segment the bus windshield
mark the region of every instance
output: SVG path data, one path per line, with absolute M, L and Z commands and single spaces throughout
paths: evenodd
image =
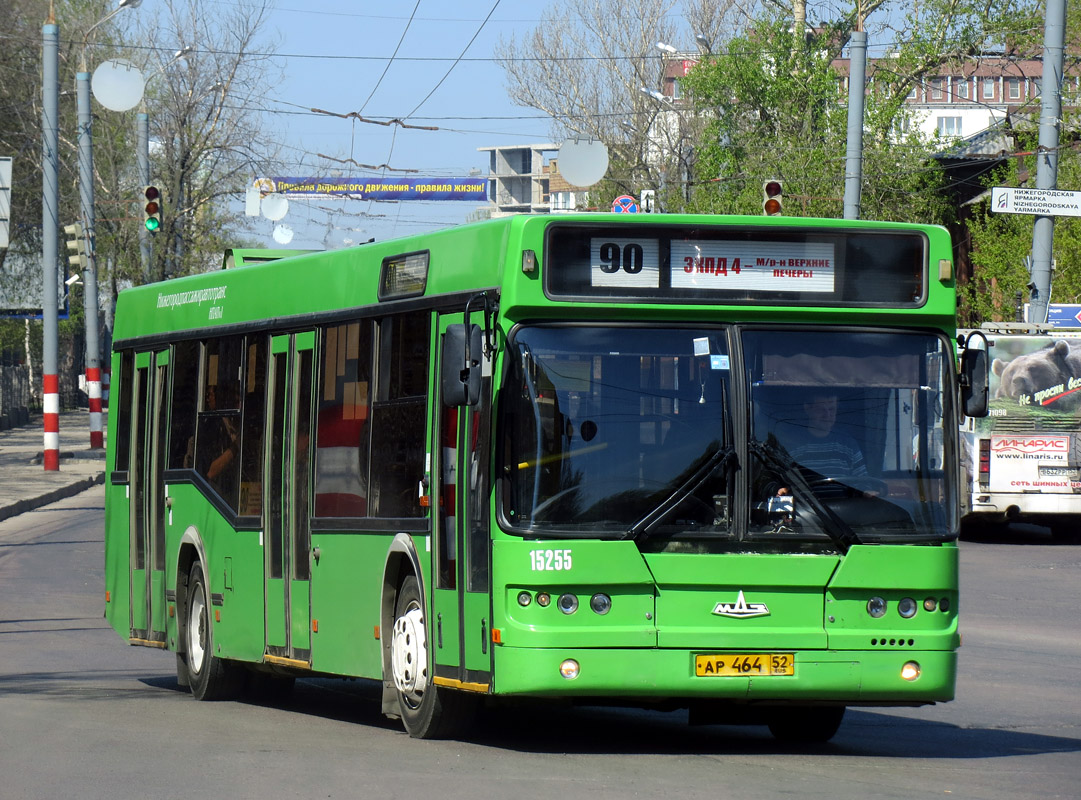
M 675 529 L 728 534 L 726 455 L 731 452 L 727 385 L 731 372 L 724 329 L 564 326 L 520 328 L 509 348 L 514 364 L 504 392 L 503 416 L 507 485 L 504 494 L 504 516 L 513 527 L 546 532 L 629 535 L 636 525 L 662 524 Z
M 758 538 L 819 535 L 849 543 L 904 539 L 944 539 L 957 529 L 946 448 L 954 449 L 952 433 L 945 424 L 951 357 L 944 338 L 929 334 L 892 331 L 745 330 L 741 339 L 750 400 L 749 434 L 751 507 L 749 535 Z
M 746 328 L 731 338 L 726 328 L 567 326 L 519 327 L 507 351 L 513 362 L 502 395 L 502 518 L 516 532 L 548 536 L 605 536 L 656 540 L 705 539 L 822 543 L 843 548 L 858 542 L 947 538 L 957 528 L 946 470 L 946 448 L 954 446 L 943 425 L 950 358 L 944 338 L 926 333 Z

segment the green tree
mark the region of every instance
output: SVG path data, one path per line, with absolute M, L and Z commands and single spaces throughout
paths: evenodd
M 746 34 L 730 40 L 726 53 L 699 63 L 683 81 L 693 106 L 717 109 L 698 148 L 689 210 L 712 213 L 761 213 L 763 180 L 778 179 L 784 182 L 786 215 L 841 217 L 843 210 L 847 116 L 847 97 L 841 93 L 842 77 L 834 70 L 835 47 L 815 47 L 815 41 L 794 35 L 790 20 L 778 14 L 760 17 Z M 862 216 L 875 219 L 935 222 L 948 222 L 951 210 L 942 191 L 943 177 L 931 157 L 933 148 L 915 134 L 897 135 L 907 110 L 891 107 L 885 94 L 873 91 L 866 96 L 865 127 L 894 131 L 892 136 L 864 136 Z
M 1034 216 L 992 213 L 989 193 L 973 207 L 968 226 L 972 249 L 973 279 L 959 287 L 960 318 L 964 324 L 974 326 L 986 321 L 1014 321 L 1019 297 L 1023 303 L 1028 297 L 1030 280 L 1026 260 L 1031 253 Z M 1081 217 L 1055 217 L 1052 255 L 1054 262 L 1050 300 L 1055 303 L 1081 303 Z M 1078 115 L 1067 112 L 1064 116 L 1057 179 L 1058 188 L 1081 191 L 1081 161 L 1077 153 Z M 1026 155 L 1006 162 L 987 178 L 986 186 L 1035 186 L 1036 155 Z M 1034 132 L 1017 135 L 1017 152 L 1034 153 L 1038 138 Z
M 992 213 L 989 192 L 971 207 L 971 218 L 967 224 L 971 245 L 973 280 L 959 286 L 959 317 L 965 325 L 976 326 L 985 321 L 1014 321 L 1018 304 L 1028 300 L 1030 277 L 1026 262 L 1031 253 L 1034 216 Z M 1054 220 L 1052 251 L 1054 267 L 1049 301 L 1055 303 L 1081 303 L 1081 218 L 1061 216 Z M 987 177 L 985 184 L 988 189 L 994 186 L 1035 187 L 1039 107 L 1034 102 L 1005 131 L 1012 136 L 1014 152 L 1028 154 L 1009 158 Z M 1062 118 L 1059 133 L 1060 142 L 1056 186 L 1065 190 L 1081 191 L 1081 160 L 1077 154 L 1081 142 L 1081 116 L 1077 111 L 1081 97 L 1074 79 L 1068 79 L 1062 87 Z M 1081 8 L 1076 3 L 1067 5 L 1066 30 L 1066 54 L 1081 53 Z M 1030 53 L 1039 52 L 1043 26 L 1037 26 L 1025 42 Z M 1070 76 L 1072 59 L 1068 57 L 1066 74 Z
M 0 0 L 0 17 L 6 20 L 4 48 L 0 49 L 0 154 L 14 156 L 11 248 L 0 252 L 0 292 L 41 284 L 41 30 L 52 4 L 60 34 L 60 224 L 78 217 L 77 136 L 74 84 L 84 48 L 90 73 L 105 60 L 120 57 L 132 63 L 149 78 L 144 100 L 151 122 L 151 176 L 165 192 L 164 228 L 156 237 L 154 263 L 149 276 L 142 270 L 137 235 L 142 219 L 136 159 L 136 110 L 115 113 L 92 101 L 93 123 L 96 247 L 100 299 L 108 306 L 123 286 L 220 267 L 224 247 L 239 245 L 247 223 L 235 200 L 275 156 L 276 133 L 262 125 L 262 102 L 277 78 L 272 59 L 276 44 L 264 35 L 268 5 L 259 0 L 209 12 L 196 0 L 161 0 L 149 14 L 146 8 L 126 10 L 86 36 L 91 27 L 117 7 L 111 0 Z M 0 348 L 25 350 L 25 324 L 0 321 Z M 173 55 L 183 47 L 193 48 L 188 58 L 176 62 Z M 41 334 L 33 332 L 31 350 Z

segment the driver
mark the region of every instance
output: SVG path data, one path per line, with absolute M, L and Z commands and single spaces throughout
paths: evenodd
M 867 476 L 867 469 L 863 454 L 857 442 L 850 436 L 835 429 L 838 406 L 837 393 L 829 390 L 814 390 L 807 396 L 802 405 L 805 420 L 792 426 L 783 443 L 793 462 L 800 467 L 810 483 L 827 479 Z M 815 493 L 822 497 L 843 496 L 846 488 L 838 485 L 833 486 L 820 484 Z M 781 487 L 777 492 L 778 497 L 787 495 L 791 492 L 788 487 Z

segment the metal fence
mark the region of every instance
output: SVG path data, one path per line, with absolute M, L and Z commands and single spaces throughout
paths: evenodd
M 25 365 L 0 363 L 0 430 L 24 425 L 29 422 L 32 403 L 29 368 Z
M 0 430 L 28 424 L 32 413 L 40 413 L 42 409 L 42 367 L 40 353 L 34 353 L 32 367 L 26 363 L 23 354 L 9 352 L 0 353 Z M 81 332 L 75 333 L 61 331 L 58 340 L 58 373 L 60 410 L 70 410 L 89 407 L 85 383 L 85 337 Z

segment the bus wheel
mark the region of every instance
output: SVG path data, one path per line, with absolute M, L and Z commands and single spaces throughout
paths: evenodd
M 213 639 L 210 607 L 200 564 L 196 562 L 192 567 L 188 582 L 187 603 L 184 625 L 187 670 L 192 694 L 198 700 L 228 699 L 236 696 L 242 684 L 243 675 L 239 667 L 215 656 L 213 650 Z
M 401 716 L 407 732 L 414 738 L 445 738 L 462 732 L 471 721 L 477 704 L 474 698 L 463 693 L 438 687 L 431 681 L 426 622 L 417 579 L 410 575 L 403 583 L 397 598 L 391 645 L 391 667 Z
M 768 723 L 769 730 L 777 740 L 796 743 L 823 743 L 828 741 L 837 733 L 845 713 L 845 706 L 834 707 L 823 706 L 819 707 L 803 707 L 781 708 L 775 710 Z

